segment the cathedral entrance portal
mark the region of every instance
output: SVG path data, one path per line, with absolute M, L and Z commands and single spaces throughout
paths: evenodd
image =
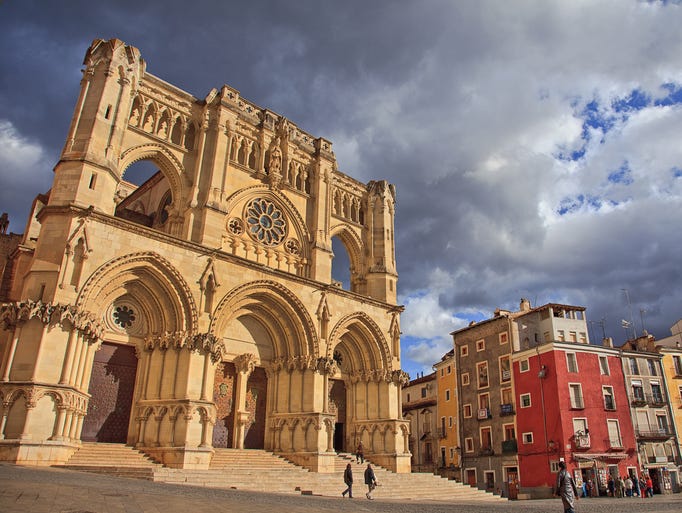
M 127 439 L 137 365 L 137 358 L 133 347 L 108 343 L 104 342 L 100 350 L 95 353 L 89 389 L 90 398 L 87 414 L 83 423 L 81 439 L 85 441 L 116 443 L 125 443 Z

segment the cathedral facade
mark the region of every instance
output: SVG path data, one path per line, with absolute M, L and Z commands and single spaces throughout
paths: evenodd
M 400 391 L 408 376 L 400 369 L 400 307 L 396 303 L 397 276 L 394 249 L 395 189 L 385 181 L 361 183 L 338 171 L 331 142 L 310 135 L 277 113 L 254 105 L 227 85 L 199 99 L 148 73 L 138 49 L 116 40 L 95 40 L 86 53 L 79 97 L 49 193 L 36 197 L 26 231 L 6 266 L 0 315 L 0 460 L 43 465 L 62 463 L 85 441 L 129 444 L 171 467 L 207 468 L 216 447 L 267 449 L 320 473 L 332 471 L 335 451 L 351 451 L 362 440 L 368 459 L 397 472 L 410 472 L 409 427 L 401 416 Z M 332 238 L 344 244 L 351 265 L 347 287 L 332 279 Z M 150 176 L 138 185 L 127 179 L 127 171 L 150 165 Z

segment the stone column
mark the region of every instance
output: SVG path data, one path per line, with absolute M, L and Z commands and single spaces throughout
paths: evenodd
M 16 325 L 14 329 L 14 333 L 11 344 L 4 363 L 4 373 L 3 371 L 2 381 L 9 381 L 10 371 L 12 366 L 18 343 L 21 332 L 21 325 Z
M 246 398 L 248 378 L 255 368 L 257 359 L 252 353 L 246 353 L 235 358 L 234 363 L 237 372 L 236 389 L 234 409 L 235 414 L 233 431 L 234 435 L 233 443 L 236 449 L 243 449 L 245 433 L 244 427 L 248 420 L 248 411 L 246 411 Z

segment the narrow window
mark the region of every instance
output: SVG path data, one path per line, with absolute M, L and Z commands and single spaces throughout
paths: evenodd
M 95 189 L 97 176 L 96 173 L 92 173 L 90 178 L 89 185 L 89 189 L 93 190 Z
M 568 372 L 575 373 L 579 372 L 578 371 L 578 367 L 576 355 L 575 353 L 566 353 L 567 367 Z
M 582 393 L 581 384 L 577 383 L 569 383 L 569 392 L 571 404 L 571 408 L 576 409 L 584 409 L 584 403 Z
M 606 356 L 599 356 L 600 372 L 601 375 L 610 375 L 609 367 L 608 364 L 608 360 Z

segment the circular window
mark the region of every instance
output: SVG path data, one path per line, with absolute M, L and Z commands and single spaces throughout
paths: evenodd
M 265 199 L 259 198 L 250 202 L 246 208 L 246 220 L 250 235 L 256 240 L 264 245 L 273 246 L 281 243 L 286 234 L 286 224 L 283 213 L 271 202 Z
M 132 307 L 124 305 L 122 306 L 116 306 L 113 311 L 112 314 L 114 324 L 123 329 L 130 328 L 134 323 L 136 319 L 136 314 Z

